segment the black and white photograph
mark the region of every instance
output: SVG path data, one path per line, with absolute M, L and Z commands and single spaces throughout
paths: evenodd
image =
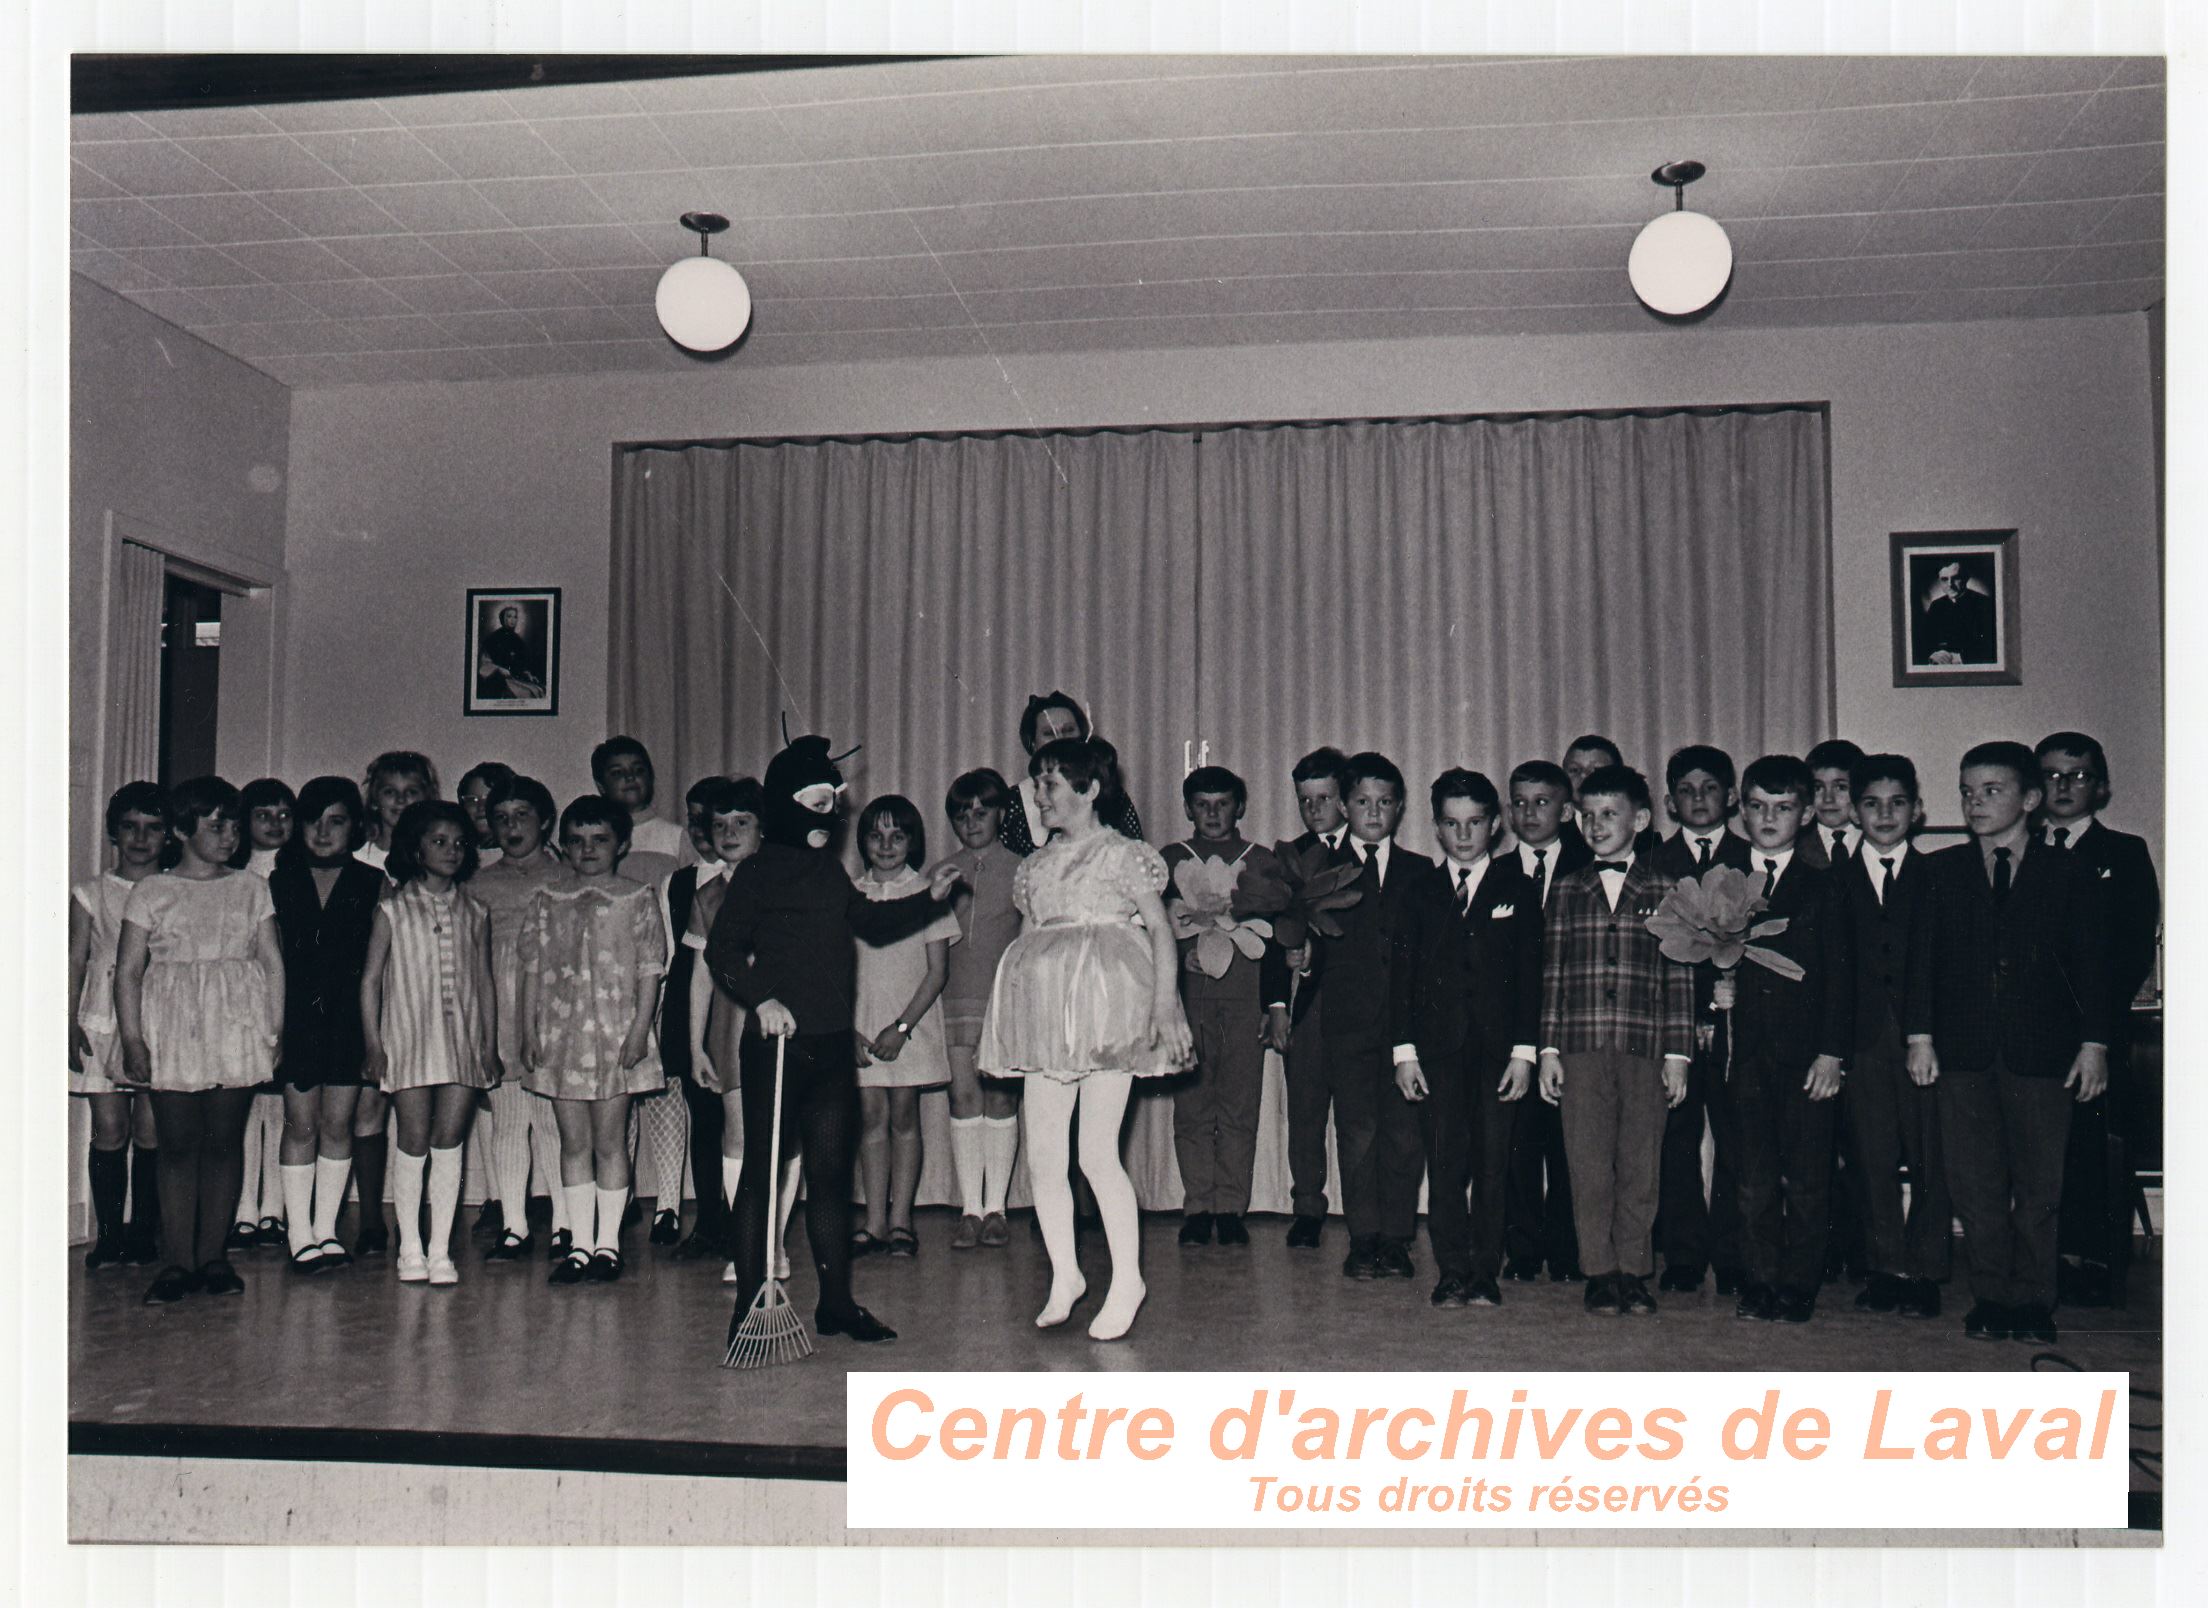
M 1150 51 L 908 55 L 78 51 L 68 97 L 67 847 L 43 871 L 68 933 L 50 1024 L 51 1147 L 67 1149 L 66 1522 L 72 1543 L 267 1546 L 1031 1546 L 977 1497 L 955 1525 L 854 1522 L 847 1403 L 877 1375 L 1246 1374 L 1906 1377 L 2031 1389 L 2072 1371 L 2120 1380 L 2110 1518 L 1708 1530 L 1716 1545 L 2161 1550 L 2165 1361 L 2194 1342 L 2166 1265 L 2163 944 L 2167 825 L 2164 515 L 2166 74 L 2161 36 L 2123 53 L 1657 54 Z M 1052 1547 L 1289 1542 L 1221 1524 L 1156 1534 L 1067 1522 Z M 1606 1538 L 1539 1512 L 1455 1546 Z M 1376 1520 L 1328 1544 L 1431 1544 Z M 190 679 L 160 644 L 197 628 Z
M 2022 681 L 2017 531 L 1893 534 L 1896 685 L 2015 685 Z
M 558 636 L 560 593 L 558 588 L 531 589 L 470 589 L 467 593 L 467 684 L 465 708 L 469 715 L 558 715 Z

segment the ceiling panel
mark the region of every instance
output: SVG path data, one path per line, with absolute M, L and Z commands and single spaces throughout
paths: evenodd
M 1684 340 L 1633 301 L 1622 268 L 1635 233 L 1672 202 L 1649 169 L 1678 156 L 1710 167 L 1687 201 L 1727 225 L 1740 263 L 1725 303 L 1702 328 L 2132 312 L 2162 296 L 2164 70 L 2158 58 L 1111 58 L 960 58 L 448 95 L 73 118 L 72 267 L 294 386 L 698 368 L 658 334 L 651 303 L 663 266 L 697 249 L 678 214 L 709 208 L 734 220 L 710 249 L 746 270 L 756 299 L 755 328 L 728 361 L 755 364 L 1334 339 L 1633 330 Z

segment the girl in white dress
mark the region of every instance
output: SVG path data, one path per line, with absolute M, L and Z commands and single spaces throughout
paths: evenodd
M 232 1250 L 285 1244 L 285 1221 L 277 1208 L 283 1203 L 280 1149 L 284 1126 L 284 1103 L 280 1088 L 273 1086 L 255 1093 L 245 1135 L 244 1172 L 229 1245 Z M 280 851 L 292 840 L 296 830 L 297 797 L 280 778 L 265 777 L 246 784 L 240 792 L 244 821 L 242 868 L 267 880 L 273 871 Z

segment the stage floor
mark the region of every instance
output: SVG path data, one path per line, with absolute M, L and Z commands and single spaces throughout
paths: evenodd
M 1100 1232 L 1081 1239 L 1091 1291 L 1068 1326 L 1045 1333 L 1031 1327 L 1047 1286 L 1047 1262 L 1022 1213 L 1005 1250 L 950 1252 L 951 1214 L 919 1213 L 922 1255 L 914 1260 L 867 1259 L 857 1270 L 858 1298 L 901 1332 L 897 1343 L 870 1347 L 824 1338 L 813 1360 L 747 1374 L 719 1368 L 731 1297 L 716 1264 L 676 1263 L 635 1228 L 624 1239 L 629 1268 L 616 1286 L 550 1287 L 544 1262 L 484 1264 L 478 1238 L 461 1250 L 462 1284 L 449 1290 L 397 1284 L 389 1260 L 318 1278 L 292 1276 L 278 1251 L 242 1253 L 245 1295 L 149 1308 L 140 1301 L 153 1269 L 83 1270 L 80 1249 L 69 1258 L 70 1414 L 74 1449 L 840 1477 L 846 1371 L 863 1370 L 1636 1370 L 1996 1370 L 2028 1368 L 2037 1347 L 1965 1341 L 1959 1285 L 1932 1323 L 1855 1312 L 1852 1288 L 1827 1288 L 1816 1320 L 1804 1327 L 1740 1322 L 1715 1295 L 1665 1296 L 1655 1319 L 1593 1318 L 1582 1311 L 1580 1285 L 1506 1284 L 1500 1309 L 1433 1310 L 1431 1257 L 1420 1240 L 1418 1279 L 1355 1284 L 1338 1273 L 1347 1238 L 1337 1218 L 1318 1253 L 1285 1248 L 1285 1218 L 1253 1218 L 1251 1247 L 1179 1249 L 1177 1215 L 1146 1218 L 1142 1259 L 1150 1296 L 1130 1339 L 1097 1345 L 1083 1331 L 1102 1296 L 1108 1258 Z M 2135 1389 L 2161 1390 L 2162 1280 L 2158 1262 L 2135 1267 L 2128 1311 L 2063 1311 L 2061 1354 L 2082 1368 L 2130 1371 Z M 808 1317 L 814 1300 L 811 1268 L 799 1265 L 789 1293 Z M 790 1235 L 802 1265 L 802 1223 Z M 2159 1422 L 2153 1403 L 2134 1414 Z

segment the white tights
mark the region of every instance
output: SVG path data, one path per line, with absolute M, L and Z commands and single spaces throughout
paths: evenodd
M 1133 1081 L 1130 1073 L 1094 1071 L 1075 1083 L 1040 1076 L 1027 1079 L 1025 1091 L 1031 1180 L 1037 1214 L 1053 1273 L 1049 1302 L 1035 1321 L 1039 1328 L 1062 1324 L 1087 1288 L 1076 1257 L 1073 1199 L 1068 1172 L 1070 1131 L 1077 1105 L 1080 1113 L 1079 1159 L 1101 1214 L 1113 1270 L 1111 1289 L 1088 1332 L 1096 1340 L 1118 1339 L 1129 1330 L 1147 1291 L 1139 1272 L 1139 1215 L 1134 1189 L 1120 1158 L 1120 1132 Z

